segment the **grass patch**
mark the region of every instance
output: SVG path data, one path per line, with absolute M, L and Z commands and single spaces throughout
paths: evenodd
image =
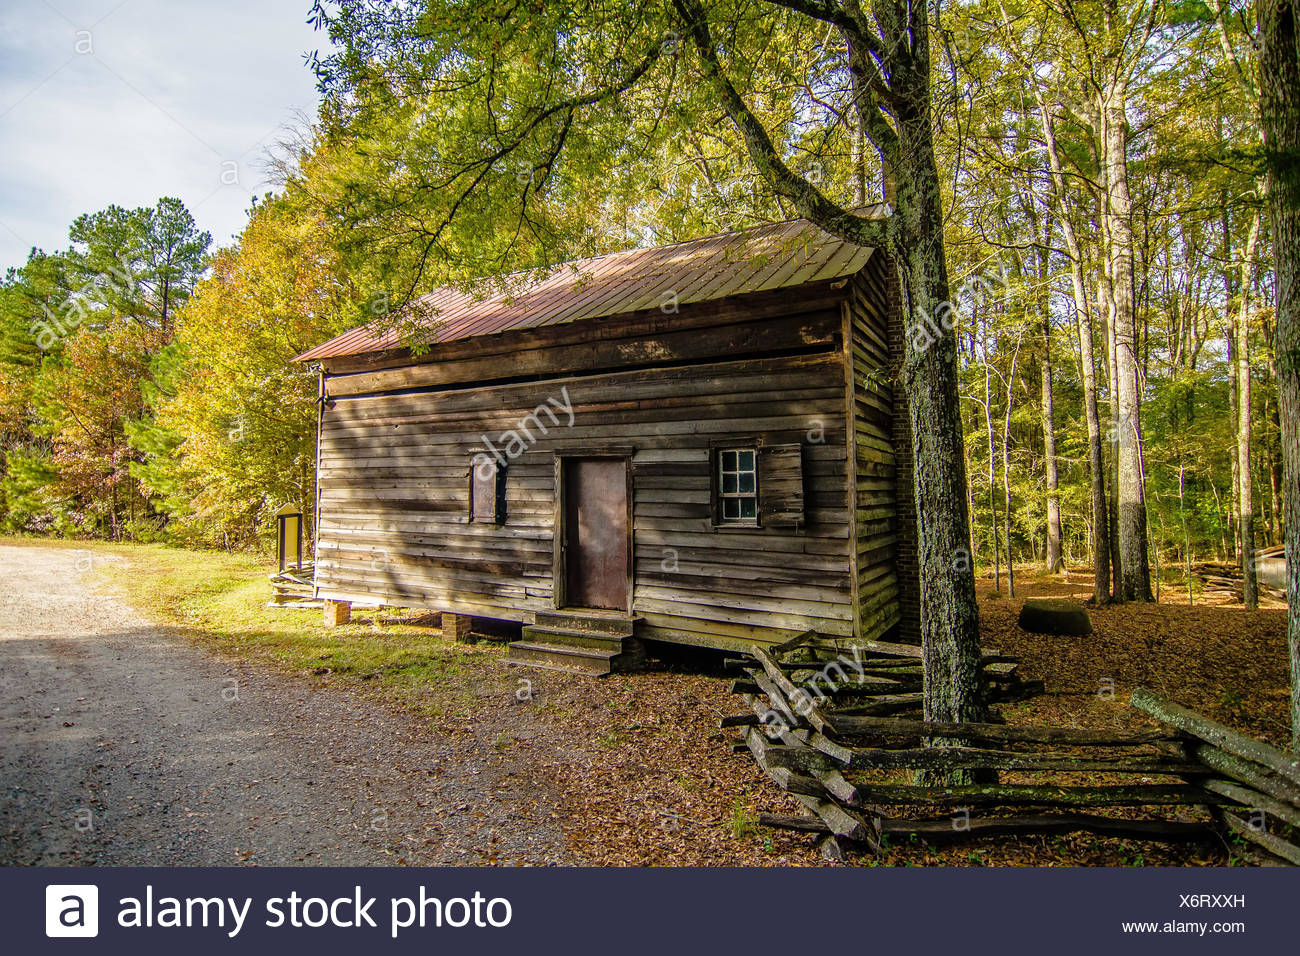
M 744 840 L 758 833 L 759 819 L 757 814 L 741 797 L 736 797 L 733 802 L 732 809 L 728 824 L 734 839 L 739 840 Z
M 273 568 L 263 560 L 251 555 L 185 550 L 159 545 L 135 545 L 5 538 L 6 544 L 83 549 L 88 556 L 95 582 L 114 591 L 143 614 L 231 656 L 324 681 L 358 685 L 382 691 L 429 716 L 464 716 L 472 700 L 484 693 L 504 693 L 507 683 L 505 670 L 495 665 L 504 652 L 498 644 L 467 645 L 445 643 L 438 628 L 412 623 L 421 613 L 396 609 L 355 608 L 353 622 L 337 628 L 324 628 L 321 609 L 278 609 L 267 607 L 272 591 L 266 576 Z M 127 561 L 125 572 L 115 557 Z

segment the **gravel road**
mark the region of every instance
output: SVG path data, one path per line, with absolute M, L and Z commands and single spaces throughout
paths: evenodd
M 528 765 L 504 759 L 492 749 L 490 728 L 458 734 L 443 734 L 378 701 L 227 661 L 148 621 L 94 586 L 86 565 L 121 559 L 73 549 L 0 545 L 0 865 L 424 865 L 496 862 L 538 864 L 567 862 L 551 796 Z

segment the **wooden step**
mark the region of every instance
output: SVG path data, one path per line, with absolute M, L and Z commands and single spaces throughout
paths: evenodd
M 627 639 L 623 646 L 594 647 L 523 640 L 510 643 L 507 662 L 522 665 L 565 670 L 569 672 L 596 675 L 604 675 L 633 669 L 644 660 L 644 648 L 639 640 Z
M 619 653 L 623 648 L 623 642 L 628 639 L 625 635 L 611 634 L 589 630 L 537 625 L 525 625 L 522 630 L 522 639 L 527 642 L 546 644 L 558 644 L 599 649 L 608 649 Z
M 566 630 L 591 631 L 604 634 L 629 637 L 634 634 L 637 619 L 623 612 L 581 611 L 538 611 L 535 616 L 536 626 Z
M 622 652 L 614 649 L 600 649 L 559 644 L 537 643 L 522 640 L 510 643 L 508 658 L 511 662 L 526 664 L 540 664 L 565 667 L 577 672 L 598 675 L 610 674 L 613 668 L 610 662 Z

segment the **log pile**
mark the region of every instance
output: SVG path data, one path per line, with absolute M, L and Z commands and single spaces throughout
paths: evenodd
M 1206 768 L 1213 775 L 1203 780 L 1203 788 L 1227 801 L 1215 812 L 1227 830 L 1255 847 L 1268 861 L 1300 866 L 1300 754 L 1284 752 L 1163 699 L 1141 688 L 1131 695 L 1132 705 L 1181 733 L 1183 754 Z
M 1212 771 L 1185 751 L 1182 732 L 1157 731 L 1130 733 L 996 723 L 939 724 L 920 720 L 921 663 L 918 647 L 877 642 L 855 642 L 847 648 L 829 645 L 812 632 L 772 649 L 753 648 L 752 657 L 734 663 L 744 674 L 731 688 L 746 701 L 748 713 L 722 719 L 723 727 L 743 727 L 745 736 L 736 749 L 750 752 L 764 773 L 809 810 L 812 816 L 760 815 L 762 824 L 820 834 L 825 855 L 840 859 L 849 848 L 881 849 L 884 837 L 913 836 L 934 841 L 1007 834 L 1083 831 L 1148 839 L 1204 839 L 1212 835 L 1210 823 L 1178 819 L 1113 817 L 1086 812 L 1098 808 L 1202 807 L 1232 803 L 1232 796 L 1197 785 Z M 1015 661 L 990 651 L 984 655 L 983 669 L 992 702 L 1023 698 L 1039 689 L 1020 680 Z M 915 811 L 947 810 L 944 816 L 915 818 Z
M 1242 602 L 1243 583 L 1240 568 L 1235 566 L 1202 563 L 1191 566 L 1191 573 L 1200 583 L 1200 589 L 1203 594 L 1226 597 L 1238 603 Z M 1285 591 L 1271 585 L 1266 582 L 1256 580 L 1260 593 L 1281 601 L 1286 601 Z
M 305 563 L 299 566 L 288 568 L 284 571 L 268 574 L 273 593 L 267 607 L 292 608 L 318 608 L 322 606 L 322 602 L 314 597 L 314 563 Z

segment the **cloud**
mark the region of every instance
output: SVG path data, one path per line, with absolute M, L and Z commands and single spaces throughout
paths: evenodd
M 131 207 L 153 204 L 161 195 L 179 196 L 218 243 L 228 242 L 242 227 L 251 198 L 267 190 L 259 162 L 265 148 L 296 113 L 314 114 L 318 100 L 312 76 L 303 63 L 303 54 L 327 42 L 305 22 L 308 4 L 300 0 L 225 0 L 221 4 L 164 2 L 157 0 L 5 0 L 0 19 L 0 266 L 21 265 L 33 245 L 49 250 L 67 246 L 67 228 L 76 216 L 115 204 Z

